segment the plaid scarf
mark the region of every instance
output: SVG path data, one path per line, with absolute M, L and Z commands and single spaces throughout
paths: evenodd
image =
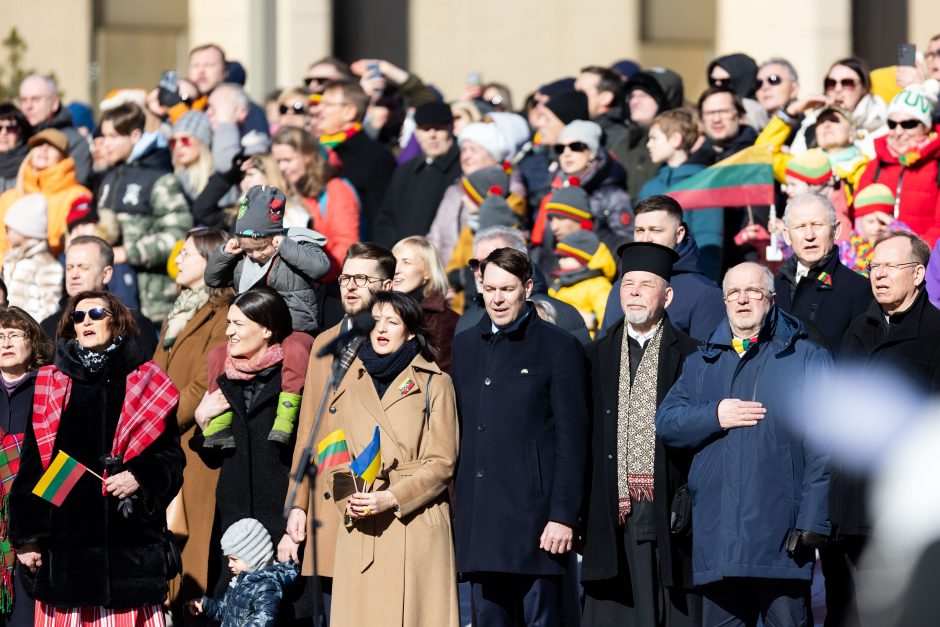
M 225 371 L 226 377 L 230 380 L 251 380 L 261 371 L 280 362 L 285 358 L 280 342 L 269 346 L 262 355 L 250 358 L 236 357 L 227 354 L 225 360 Z
M 163 370 L 151 360 L 142 364 L 127 375 L 124 400 L 114 437 L 111 453 L 112 457 L 120 455 L 125 462 L 139 455 L 164 432 L 166 419 L 177 407 L 180 396 L 178 390 Z M 69 401 L 72 379 L 53 365 L 39 368 L 35 386 L 32 423 L 43 468 L 47 469 L 52 461 L 57 430 L 62 412 Z M 106 491 L 102 483 L 102 494 L 106 496 Z
M 12 580 L 14 573 L 15 561 L 15 553 L 9 535 L 9 493 L 10 485 L 15 478 L 18 471 L 22 441 L 22 434 L 3 434 L 0 444 L 0 554 L 2 561 L 0 576 L 0 614 L 9 614 L 12 610 L 14 598 L 14 589 Z
M 618 524 L 624 524 L 632 509 L 631 501 L 653 500 L 655 445 L 655 425 L 654 418 L 657 407 L 656 397 L 659 356 L 663 324 L 661 319 L 653 336 L 647 344 L 637 369 L 635 381 L 631 381 L 629 350 L 629 335 L 625 324 L 621 352 L 618 397 L 617 451 L 618 485 Z

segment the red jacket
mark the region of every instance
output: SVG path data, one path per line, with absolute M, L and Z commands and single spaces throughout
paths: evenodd
M 938 183 L 938 160 L 940 156 L 940 126 L 937 126 L 928 143 L 921 152 L 920 157 L 907 166 L 902 165 L 897 157 L 892 154 L 887 145 L 887 135 L 875 139 L 876 158 L 869 163 L 859 183 L 859 191 L 873 183 L 881 183 L 889 186 L 899 200 L 897 219 L 905 223 L 932 247 L 940 235 L 940 183 Z
M 325 284 L 339 276 L 348 247 L 359 240 L 360 220 L 360 200 L 354 188 L 346 179 L 335 177 L 328 181 L 324 190 L 318 199 L 307 198 L 303 199 L 312 218 L 311 228 L 328 238 L 324 249 L 330 261 L 330 270 L 322 280 Z

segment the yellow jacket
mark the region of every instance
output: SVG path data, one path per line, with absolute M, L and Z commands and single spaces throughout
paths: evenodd
M 602 242 L 586 266 L 588 271 L 600 271 L 601 275 L 595 275 L 568 285 L 570 280 L 575 279 L 576 274 L 583 271 L 575 271 L 556 278 L 549 290 L 549 295 L 573 306 L 583 314 L 594 314 L 596 318 L 596 329 L 601 326 L 611 285 L 616 275 L 617 265 L 610 250 Z M 593 329 L 588 329 L 592 332 L 593 337 Z

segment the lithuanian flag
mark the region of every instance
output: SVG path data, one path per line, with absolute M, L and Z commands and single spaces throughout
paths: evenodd
M 684 210 L 721 207 L 744 207 L 750 205 L 769 205 L 774 203 L 774 179 L 771 147 L 759 145 L 749 147 L 725 159 L 689 178 L 672 188 L 667 194 L 678 202 Z
M 40 479 L 32 492 L 36 495 L 50 502 L 57 507 L 61 505 L 75 484 L 88 469 L 82 464 L 78 462 L 63 451 L 59 451 L 57 455 Z
M 380 436 L 379 426 L 375 426 L 374 435 L 372 440 L 369 444 L 351 463 L 350 468 L 354 474 L 363 478 L 365 482 L 371 484 L 377 475 L 381 465 Z
M 321 472 L 336 465 L 350 461 L 350 456 L 343 429 L 338 429 L 319 442 L 317 446 L 317 464 Z

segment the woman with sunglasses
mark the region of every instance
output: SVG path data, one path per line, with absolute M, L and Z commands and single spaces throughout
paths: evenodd
M 131 311 L 109 292 L 87 291 L 73 295 L 59 324 L 58 340 L 52 365 L 41 367 L 37 375 L 32 420 L 26 431 L 17 478 L 10 497 L 11 536 L 22 571 L 32 573 L 37 624 L 132 624 L 141 627 L 164 627 L 162 605 L 167 595 L 167 580 L 173 576 L 165 548 L 165 509 L 182 484 L 183 456 L 174 419 L 180 393 L 161 368 L 148 358 L 137 339 L 138 330 Z M 47 485 L 43 499 L 32 492 L 43 479 L 54 475 L 65 454 L 79 464 L 69 475 L 73 480 L 59 486 Z
M 32 133 L 32 128 L 23 113 L 12 103 L 5 102 L 0 104 L 0 194 L 15 185 L 20 167 L 28 152 L 27 141 Z
M 182 602 L 207 593 L 209 551 L 215 510 L 215 492 L 218 470 L 207 467 L 189 445 L 195 433 L 195 410 L 208 388 L 207 362 L 209 350 L 225 341 L 226 315 L 234 294 L 231 288 L 210 288 L 205 285 L 204 276 L 208 258 L 229 239 L 226 233 L 216 229 L 201 228 L 190 231 L 176 260 L 179 271 L 176 277 L 179 295 L 161 332 L 161 340 L 153 358 L 179 388 L 181 397 L 176 417 L 186 458 L 184 485 L 171 509 L 170 530 L 181 546 L 184 571 L 170 583 L 170 607 L 180 624 L 185 621 Z
M 20 308 L 10 307 L 0 311 L 0 377 L 4 383 L 0 388 L 0 449 L 7 459 L 19 459 L 28 423 L 32 416 L 32 408 L 37 370 L 51 361 L 53 345 L 32 317 Z M 0 582 L 0 621 L 11 627 L 32 627 L 35 603 L 27 594 L 22 577 L 14 571 L 15 559 L 9 536 L 9 494 L 18 470 L 14 464 L 0 465 L 0 553 L 3 559 L 4 576 Z
M 324 247 L 331 264 L 330 270 L 323 280 L 328 283 L 338 275 L 349 246 L 360 239 L 360 202 L 357 193 L 347 180 L 336 175 L 323 149 L 312 135 L 299 128 L 282 127 L 273 135 L 271 152 L 288 186 L 285 190 L 288 194 L 288 200 L 302 204 L 308 211 L 309 227 L 327 237 L 327 243 Z
M 189 111 L 174 124 L 169 142 L 175 173 L 190 204 L 199 196 L 206 187 L 214 169 L 211 151 L 212 129 L 207 115 L 199 111 Z
M 285 90 L 280 93 L 277 100 L 278 108 L 278 120 L 276 128 L 289 127 L 307 130 L 309 129 L 309 116 L 308 112 L 309 102 L 309 96 L 302 90 L 298 88 L 291 88 Z
M 894 217 L 907 225 L 932 247 L 940 235 L 940 173 L 937 168 L 940 157 L 940 126 L 935 127 L 932 122 L 932 112 L 936 101 L 917 84 L 908 87 L 893 98 L 888 109 L 888 135 L 875 139 L 875 157 L 868 165 L 859 184 L 860 190 L 874 183 L 882 183 L 892 190 L 895 196 Z

